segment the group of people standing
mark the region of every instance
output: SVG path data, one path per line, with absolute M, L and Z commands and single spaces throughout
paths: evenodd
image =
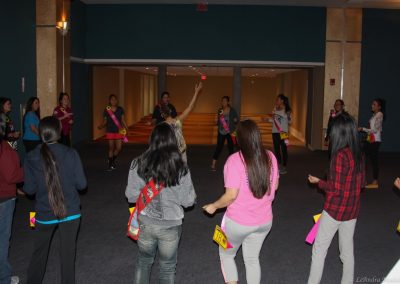
M 0 146 L 0 283 L 18 283 L 18 278 L 11 276 L 11 268 L 7 259 L 13 212 L 15 205 L 15 185 L 23 181 L 26 194 L 36 194 L 36 224 L 34 250 L 28 270 L 28 283 L 41 283 L 45 273 L 49 246 L 55 230 L 59 229 L 61 242 L 60 251 L 63 283 L 74 283 L 76 239 L 81 217 L 78 191 L 86 188 L 87 183 L 81 161 L 77 152 L 69 146 L 73 114 L 70 108 L 68 95 L 62 94 L 53 115 L 40 120 L 39 101 L 36 97 L 29 100 L 26 108 L 23 139 L 27 155 L 22 169 L 17 153 L 9 144 L 21 135 L 14 129 L 10 118 L 1 125 Z M 227 249 L 219 248 L 222 274 L 226 283 L 238 283 L 238 273 L 235 260 L 238 249 L 242 247 L 248 283 L 261 283 L 259 254 L 273 223 L 272 203 L 279 185 L 279 177 L 287 172 L 287 143 L 291 113 L 288 97 L 278 95 L 273 113 L 267 120 L 273 124 L 273 138 L 275 155 L 264 147 L 259 127 L 252 119 L 240 120 L 238 114 L 229 104 L 229 97 L 223 97 L 217 118 L 218 140 L 211 167 L 215 169 L 217 161 L 226 139 L 230 155 L 224 166 L 224 179 L 225 193 L 215 201 L 201 207 L 205 212 L 212 215 L 219 209 L 227 207 L 221 226 L 232 247 Z M 163 93 L 161 102 L 155 108 L 153 115 L 154 127 L 150 136 L 148 149 L 131 163 L 125 194 L 129 202 L 141 207 L 138 219 L 138 255 L 135 267 L 135 283 L 149 283 L 152 265 L 158 252 L 160 266 L 159 279 L 161 283 L 174 283 L 179 242 L 182 232 L 183 208 L 193 206 L 197 199 L 186 154 L 186 145 L 182 131 L 182 123 L 192 110 L 203 88 L 202 82 L 194 87 L 194 94 L 187 108 L 179 115 L 169 100 L 169 93 Z M 359 211 L 361 190 L 365 184 L 364 156 L 361 147 L 359 131 L 367 133 L 365 152 L 370 156 L 374 167 L 374 180 L 371 185 L 378 184 L 377 156 L 382 136 L 384 101 L 376 98 L 372 105 L 373 114 L 369 127 L 359 128 L 353 117 L 344 111 L 344 103 L 338 99 L 329 121 L 327 141 L 330 153 L 330 169 L 326 181 L 311 175 L 307 178 L 311 184 L 315 184 L 326 193 L 324 208 L 312 253 L 312 261 L 308 283 L 320 283 L 322 275 L 326 253 L 335 234 L 339 230 L 340 255 L 343 262 L 342 283 L 352 283 L 354 276 L 353 237 Z M 124 110 L 119 105 L 115 95 L 111 95 L 103 114 L 104 122 L 99 128 L 107 128 L 106 137 L 109 141 L 108 169 L 115 169 L 115 162 L 126 134 L 127 126 L 124 119 Z M 11 101 L 4 100 L 2 106 L 2 118 L 7 117 L 11 109 Z M 400 187 L 400 180 L 396 179 L 395 185 Z
M 68 94 L 62 93 L 59 98 L 59 105 L 55 108 L 52 116 L 48 116 L 40 120 L 40 106 L 39 99 L 35 97 L 30 98 L 26 105 L 23 120 L 23 133 L 22 137 L 25 148 L 26 156 L 22 167 L 16 148 L 20 132 L 16 130 L 10 117 L 12 104 L 10 99 L 1 97 L 0 104 L 1 115 L 0 140 L 0 284 L 14 284 L 19 283 L 19 277 L 11 275 L 11 267 L 8 261 L 8 254 L 12 223 L 16 199 L 16 186 L 23 188 L 23 194 L 35 195 L 36 229 L 34 235 L 34 249 L 29 266 L 27 283 L 41 283 L 45 274 L 49 249 L 55 229 L 59 229 L 60 233 L 62 276 L 64 283 L 75 283 L 75 248 L 80 219 L 80 205 L 77 191 L 86 188 L 86 179 L 79 155 L 70 145 L 70 133 L 73 122 L 73 115 L 70 107 Z
M 375 189 L 379 187 L 378 177 L 379 179 L 379 149 L 382 142 L 383 130 L 383 123 L 385 119 L 385 108 L 386 104 L 384 99 L 376 98 L 371 102 L 371 110 L 372 114 L 367 127 L 358 127 L 357 129 L 359 133 L 362 150 L 370 161 L 373 174 L 373 178 L 371 182 L 366 185 L 365 188 L 370 189 Z M 331 149 L 330 136 L 334 119 L 338 116 L 344 114 L 348 114 L 345 109 L 345 105 L 343 100 L 337 99 L 334 104 L 334 108 L 330 112 L 325 139 L 325 143 L 329 148 L 329 154 Z
M 41 142 L 38 128 L 40 120 L 40 100 L 36 97 L 30 97 L 25 106 L 24 115 L 22 120 L 23 132 L 22 139 L 26 154 L 36 148 Z M 57 118 L 61 122 L 62 128 L 60 143 L 70 146 L 71 144 L 70 136 L 73 123 L 73 114 L 70 105 L 70 99 L 68 93 L 60 93 L 58 102 L 60 103 L 55 108 L 52 115 Z M 0 126 L 2 130 L 4 140 L 9 142 L 10 145 L 15 149 L 17 149 L 17 142 L 21 136 L 21 131 L 16 130 L 15 126 L 11 117 L 12 106 L 12 102 L 10 98 L 1 97 L 0 100 Z

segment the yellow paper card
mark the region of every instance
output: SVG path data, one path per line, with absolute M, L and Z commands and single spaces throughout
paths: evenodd
M 136 207 L 131 207 L 130 206 L 129 211 L 131 215 L 132 213 L 135 208 Z
M 35 226 L 35 218 L 36 212 L 29 212 L 29 223 L 31 228 L 34 228 Z
M 400 220 L 397 228 L 397 230 L 400 234 Z
M 289 138 L 289 134 L 286 132 L 281 132 L 280 135 L 281 140 L 284 140 Z
M 321 215 L 322 214 L 316 214 L 318 215 L 314 215 L 313 218 L 315 223 L 317 223 Z
M 226 249 L 228 248 L 228 242 L 227 238 L 225 234 L 221 228 L 220 226 L 216 225 L 213 237 L 213 240 L 223 248 Z

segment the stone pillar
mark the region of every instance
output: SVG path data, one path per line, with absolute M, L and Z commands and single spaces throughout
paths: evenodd
M 233 70 L 233 86 L 232 91 L 233 89 L 232 104 L 233 106 L 238 113 L 238 114 L 240 118 L 241 112 L 241 67 L 234 67 Z
M 57 22 L 66 21 L 70 24 L 69 21 L 70 1 L 64 0 L 36 0 L 36 57 L 37 79 L 37 95 L 40 100 L 42 117 L 52 114 L 54 108 L 58 102 L 58 96 L 60 92 L 65 92 L 70 93 L 70 37 L 69 33 L 63 35 L 61 31 L 56 28 Z
M 323 124 L 324 130 L 326 129 L 330 113 L 336 99 L 343 99 L 345 103 L 345 109 L 357 119 L 359 106 L 361 61 L 362 19 L 362 9 L 356 8 L 327 8 L 326 43 L 325 74 Z M 321 136 L 321 144 L 323 138 Z

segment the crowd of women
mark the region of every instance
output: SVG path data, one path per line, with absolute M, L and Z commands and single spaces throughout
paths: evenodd
M 27 153 L 22 169 L 16 150 L 17 142 L 21 135 L 15 128 L 10 117 L 11 99 L 1 98 L 0 159 L 0 283 L 18 283 L 18 277 L 12 275 L 8 260 L 8 249 L 16 195 L 16 185 L 23 183 L 23 190 L 26 194 L 35 195 L 36 224 L 34 248 L 28 270 L 27 283 L 41 283 L 45 273 L 50 244 L 54 231 L 59 229 L 62 283 L 75 283 L 75 258 L 76 242 L 81 215 L 78 191 L 86 188 L 87 183 L 79 155 L 70 145 L 70 134 L 74 119 L 67 93 L 62 93 L 53 114 L 40 120 L 40 104 L 38 98 L 30 98 L 25 108 L 22 139 Z M 223 172 L 225 192 L 220 198 L 202 207 L 205 212 L 212 215 L 219 209 L 227 207 L 221 225 L 231 246 L 227 249 L 219 248 L 222 274 L 226 283 L 238 283 L 238 274 L 235 259 L 238 250 L 242 247 L 247 283 L 261 283 L 259 254 L 263 244 L 272 227 L 273 221 L 272 204 L 279 185 L 279 177 L 287 172 L 289 125 L 291 121 L 291 110 L 288 98 L 281 93 L 276 99 L 276 104 L 271 115 L 264 120 L 271 122 L 274 153 L 264 148 L 259 128 L 253 120 L 240 120 L 236 111 L 229 103 L 229 97 L 222 97 L 221 107 L 217 113 L 218 138 L 210 169 L 215 170 L 217 162 L 226 140 L 230 156 L 225 163 Z M 180 115 L 169 101 L 169 93 L 163 93 L 160 102 L 155 108 L 153 114 L 154 127 L 150 136 L 148 149 L 131 163 L 125 195 L 130 203 L 136 203 L 135 216 L 138 253 L 135 269 L 135 283 L 149 283 L 152 265 L 158 253 L 160 266 L 159 283 L 174 283 L 179 242 L 181 237 L 184 212 L 183 208 L 193 206 L 197 201 L 186 153 L 187 148 L 182 131 L 182 123 L 194 107 L 203 86 L 199 82 L 194 89 L 194 94 L 187 108 Z M 343 265 L 342 283 L 353 283 L 354 271 L 353 237 L 359 211 L 361 189 L 365 187 L 365 155 L 371 159 L 373 170 L 373 181 L 366 187 L 377 188 L 379 175 L 378 156 L 382 135 L 382 124 L 384 120 L 384 101 L 376 98 L 371 105 L 373 114 L 368 127 L 358 127 L 354 118 L 344 110 L 344 102 L 337 99 L 329 119 L 326 141 L 329 145 L 330 169 L 326 179 L 308 176 L 309 183 L 316 185 L 325 192 L 325 203 L 312 253 L 312 260 L 308 283 L 317 283 L 321 281 L 326 253 L 335 234 L 339 232 L 340 254 Z M 103 113 L 104 122 L 98 128 L 105 128 L 109 147 L 107 170 L 116 169 L 116 159 L 126 138 L 127 126 L 124 119 L 124 112 L 115 95 L 110 95 L 109 102 Z M 366 141 L 362 152 L 360 132 L 366 133 Z M 395 185 L 400 189 L 400 180 L 396 178 Z

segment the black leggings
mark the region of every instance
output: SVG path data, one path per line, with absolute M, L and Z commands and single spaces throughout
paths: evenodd
M 42 283 L 46 268 L 50 245 L 55 231 L 58 227 L 59 233 L 60 243 L 61 283 L 66 284 L 75 283 L 75 264 L 76 242 L 80 223 L 80 219 L 76 219 L 74 220 L 51 225 L 45 225 L 36 223 L 36 228 L 34 234 L 35 241 L 34 244 L 34 250 L 28 270 L 28 276 L 27 283 L 30 284 Z
M 287 145 L 285 144 L 284 140 L 281 139 L 280 134 L 281 133 L 272 133 L 274 148 L 275 155 L 279 164 L 281 164 L 286 167 L 287 163 L 288 155 L 287 149 Z M 282 157 L 283 156 L 283 164 L 282 161 Z M 281 150 L 282 152 L 282 156 L 281 157 Z
M 227 142 L 229 154 L 230 155 L 234 153 L 234 146 L 232 138 L 230 134 L 222 135 L 222 134 L 218 132 L 217 142 L 217 146 L 214 153 L 213 158 L 214 160 L 218 160 L 218 158 L 223 148 L 225 141 L 226 139 L 227 141 Z
M 381 142 L 372 142 L 374 143 L 365 142 L 364 147 L 364 149 L 366 156 L 370 158 L 372 166 L 373 172 L 373 178 L 374 180 L 378 180 L 379 174 L 379 150 Z

